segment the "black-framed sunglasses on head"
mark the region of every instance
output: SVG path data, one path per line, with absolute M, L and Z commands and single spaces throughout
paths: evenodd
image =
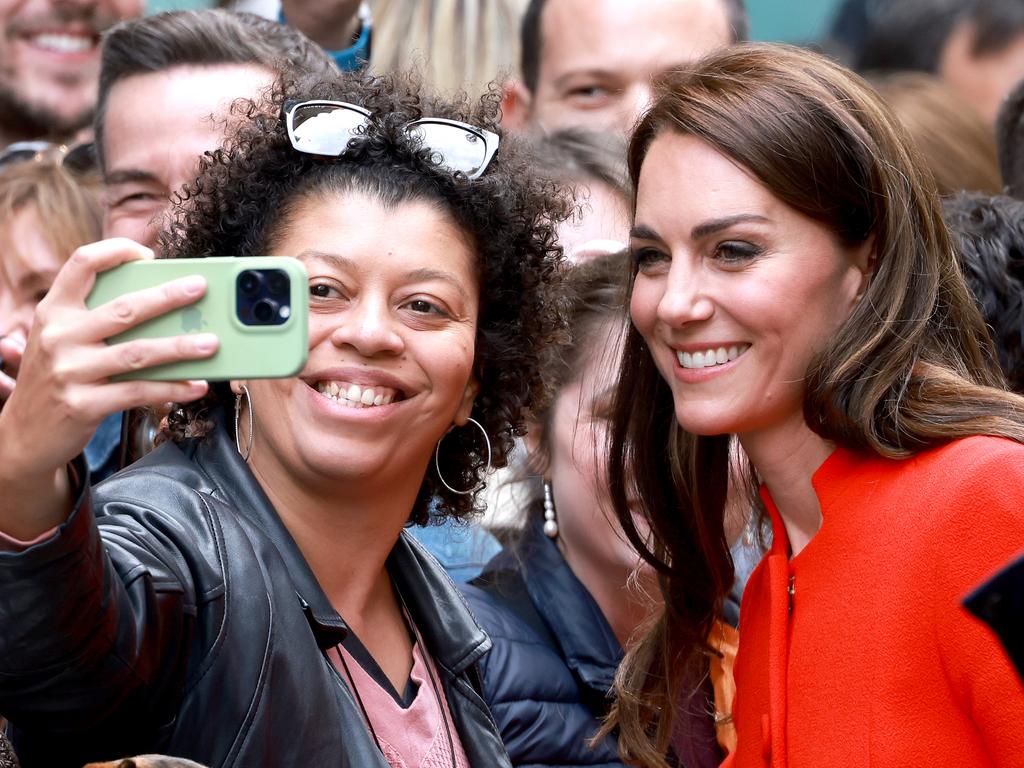
M 27 161 L 42 162 L 52 158 L 57 159 L 62 167 L 75 175 L 82 176 L 98 171 L 98 164 L 94 142 L 86 142 L 71 147 L 44 141 L 23 141 L 13 143 L 0 150 L 0 169 L 8 166 Z
M 283 109 L 289 141 L 296 150 L 310 154 L 331 157 L 343 156 L 350 142 L 370 120 L 372 114 L 364 108 L 347 102 L 323 100 L 311 100 L 298 102 L 285 102 Z M 409 135 L 420 140 L 425 148 L 431 149 L 433 161 L 441 167 L 465 174 L 470 180 L 481 176 L 497 152 L 499 137 L 494 133 L 466 123 L 440 118 L 423 118 L 406 123 L 405 130 Z

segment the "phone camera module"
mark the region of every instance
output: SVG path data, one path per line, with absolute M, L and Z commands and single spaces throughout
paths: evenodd
M 236 282 L 236 314 L 241 323 L 250 327 L 283 325 L 288 322 L 291 315 L 291 278 L 285 270 L 274 268 L 267 269 L 249 269 L 239 272 Z
M 276 319 L 278 315 L 278 303 L 272 300 L 264 298 L 256 302 L 252 309 L 253 317 L 259 324 L 266 324 L 270 323 Z
M 290 289 L 290 282 L 287 274 L 281 270 L 267 270 L 265 274 L 267 286 L 270 294 L 280 296 L 288 296 Z
M 255 270 L 245 270 L 239 274 L 237 281 L 238 289 L 243 296 L 250 297 L 256 296 L 259 292 L 263 282 L 260 272 Z

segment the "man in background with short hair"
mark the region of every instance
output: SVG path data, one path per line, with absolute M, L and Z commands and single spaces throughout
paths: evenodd
M 102 32 L 118 22 L 139 16 L 143 9 L 143 0 L 0 0 L 0 148 L 14 142 L 36 139 L 69 142 L 91 123 L 95 106 Z
M 637 0 L 628 3 L 617 0 L 530 0 L 521 27 L 521 81 L 508 85 L 503 105 L 504 125 L 515 132 L 538 130 L 550 132 L 571 126 L 600 131 L 628 132 L 649 102 L 652 77 L 663 71 L 684 65 L 717 48 L 745 39 L 748 32 L 748 18 L 743 0 Z
M 1003 100 L 1024 76 L 1024 4 L 1019 0 L 902 0 L 883 5 L 872 15 L 860 49 L 855 52 L 853 63 L 857 71 L 871 73 L 905 71 L 924 71 L 937 75 L 961 95 L 989 125 L 994 124 Z
M 106 189 L 104 237 L 124 236 L 155 249 L 173 194 L 195 178 L 202 154 L 220 146 L 230 105 L 238 98 L 255 98 L 282 73 L 332 75 L 337 69 L 322 49 L 296 30 L 252 14 L 211 10 L 157 14 L 113 29 L 104 44 L 95 129 L 98 155 Z
M 322 49 L 297 31 L 256 15 L 217 10 L 162 13 L 128 22 L 111 29 L 104 42 L 95 127 L 98 157 L 105 185 L 103 237 L 126 237 L 155 249 L 170 209 L 173 195 L 195 179 L 202 154 L 220 146 L 231 103 L 240 98 L 255 98 L 281 74 L 330 75 L 338 70 Z M 115 471 L 120 463 L 115 452 L 121 437 L 121 417 L 119 413 L 104 420 L 86 451 L 94 481 Z M 0 353 L 4 373 L 15 378 L 26 340 L 15 334 L 4 336 L 4 323 L 0 317 Z M 147 440 L 133 440 L 133 452 L 141 455 Z

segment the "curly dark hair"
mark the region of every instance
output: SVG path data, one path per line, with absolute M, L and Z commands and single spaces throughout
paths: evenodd
M 522 435 L 532 407 L 540 407 L 549 395 L 540 373 L 566 336 L 561 294 L 561 250 L 556 241 L 556 225 L 571 213 L 571 201 L 558 185 L 535 174 L 526 145 L 503 135 L 498 153 L 480 179 L 442 169 L 430 159 L 432 154 L 404 131 L 406 123 L 427 116 L 459 120 L 499 133 L 500 94 L 495 87 L 476 102 L 463 95 L 446 100 L 424 93 L 418 75 L 406 72 L 379 76 L 347 72 L 328 82 L 281 79 L 262 101 L 237 101 L 225 146 L 204 156 L 198 179 L 182 192 L 161 243 L 165 257 L 198 258 L 227 254 L 246 256 L 265 254 L 302 201 L 323 194 L 365 193 L 390 206 L 419 199 L 440 206 L 472 238 L 478 257 L 480 304 L 474 366 L 481 387 L 471 414 L 490 436 L 493 466 L 505 466 L 515 435 Z M 341 158 L 323 158 L 293 150 L 280 111 L 285 100 L 334 99 L 362 105 L 373 118 Z M 444 477 L 456 487 L 477 487 L 485 471 L 486 451 L 475 429 L 454 430 L 442 443 L 440 460 Z M 430 466 L 409 520 L 415 524 L 446 516 L 466 517 L 477 509 L 475 496 L 456 495 L 446 488 Z M 174 408 L 166 434 L 175 441 L 211 430 L 210 408 L 232 401 L 227 384 L 215 384 L 202 400 Z
M 978 193 L 962 192 L 943 201 L 943 215 L 957 243 L 957 253 L 965 279 L 991 332 L 1000 364 L 1009 385 L 1014 391 L 1024 394 L 1024 201 L 1004 196 L 988 196 Z

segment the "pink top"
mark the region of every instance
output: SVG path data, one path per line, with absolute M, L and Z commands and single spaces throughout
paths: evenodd
M 16 553 L 42 542 L 56 534 L 58 527 L 54 527 L 46 531 L 33 539 L 29 541 L 19 540 L 0 531 L 0 552 L 9 552 Z
M 384 757 L 393 768 L 471 768 L 450 714 L 444 691 L 432 660 L 424 655 L 420 642 L 413 645 L 413 665 L 410 676 L 417 689 L 414 699 L 408 708 L 403 708 L 341 645 L 328 654 L 342 678 L 347 680 L 362 701 Z M 351 679 L 339 654 L 343 653 Z M 454 748 L 454 765 L 451 757 Z

